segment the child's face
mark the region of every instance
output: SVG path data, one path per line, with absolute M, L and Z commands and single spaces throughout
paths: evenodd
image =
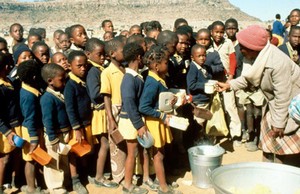
M 59 71 L 54 78 L 50 79 L 49 78 L 49 83 L 48 83 L 50 87 L 56 91 L 62 91 L 65 85 L 66 81 L 66 73 L 63 71 Z
M 72 34 L 72 37 L 70 39 L 71 42 L 75 45 L 82 48 L 83 46 L 84 48 L 86 43 L 88 39 L 88 38 L 87 34 L 85 30 L 82 26 L 75 28 Z
M 18 25 L 14 25 L 12 28 L 12 32 L 11 30 L 10 34 L 14 40 L 19 41 L 21 41 L 23 38 L 23 29 L 22 27 Z
M 65 55 L 61 53 L 56 53 L 52 58 L 52 62 L 57 64 L 64 68 L 64 70 L 68 70 L 69 69 L 69 65 L 67 59 Z
M 39 41 L 41 40 L 36 36 L 30 36 L 28 39 L 28 47 L 31 49 L 34 43 L 38 42 Z
M 103 28 L 106 33 L 108 31 L 113 32 L 114 31 L 114 27 L 112 23 L 113 22 L 107 22 L 105 23 Z
M 160 63 L 156 64 L 157 66 L 157 70 L 158 74 L 165 75 L 168 73 L 168 63 L 169 59 L 167 58 L 163 59 Z
M 32 52 L 26 51 L 23 52 L 19 55 L 18 60 L 16 66 L 17 66 L 21 63 L 28 60 L 33 59 L 33 57 L 31 53 Z
M 203 46 L 207 48 L 210 46 L 211 42 L 210 34 L 206 32 L 202 32 L 198 34 L 197 33 L 197 38 L 196 43 Z
M 4 54 L 8 53 L 8 51 L 7 44 L 3 42 L 0 42 L 0 52 L 4 53 Z
M 300 30 L 296 29 L 292 30 L 292 31 L 289 36 L 289 41 L 292 47 L 295 48 L 299 46 L 300 42 Z
M 67 35 L 65 34 L 63 34 L 59 36 L 59 46 L 57 46 L 61 49 L 63 50 L 61 51 L 65 51 L 69 49 L 71 45 L 71 43 Z
M 113 59 L 120 63 L 124 61 L 123 53 L 123 49 L 124 45 L 122 44 L 120 44 L 116 50 L 117 51 L 113 51 L 112 56 Z
M 158 36 L 160 32 L 157 30 L 152 30 L 151 32 L 147 33 L 147 37 L 148 37 L 152 38 L 157 39 Z
M 236 34 L 238 31 L 237 25 L 234 23 L 229 23 L 225 26 L 226 30 L 225 29 L 228 38 L 232 40 L 233 39 L 235 39 Z
M 103 65 L 105 60 L 105 54 L 104 47 L 101 45 L 97 45 L 99 46 L 96 46 L 92 52 L 87 52 L 87 55 L 90 60 L 100 65 Z
M 108 41 L 113 39 L 113 34 L 110 32 L 106 32 L 105 34 L 104 32 L 103 39 L 104 41 Z
M 212 29 L 211 34 L 211 35 L 215 43 L 219 43 L 223 40 L 224 36 L 224 31 L 225 33 L 224 27 L 220 25 L 217 25 Z
M 55 46 L 59 47 L 59 39 L 60 33 L 55 33 L 53 37 L 53 40 L 55 44 Z
M 300 17 L 299 12 L 295 11 L 293 11 L 290 15 L 289 19 L 290 17 L 290 22 L 292 26 L 294 26 L 298 24 L 300 20 Z
M 48 64 L 50 56 L 49 49 L 48 47 L 44 46 L 39 46 L 34 53 L 35 57 L 39 59 L 43 64 Z
M 206 58 L 206 50 L 202 48 L 197 48 L 199 49 L 194 50 L 194 52 L 193 52 L 191 57 L 193 61 L 195 61 L 197 64 L 202 66 L 205 62 Z
M 141 35 L 142 33 L 140 28 L 136 27 L 132 28 L 131 27 L 129 34 L 129 36 L 134 35 Z
M 87 58 L 84 56 L 76 56 L 73 61 L 72 61 L 70 65 L 71 71 L 73 74 L 80 78 L 84 78 L 83 79 L 86 77 L 87 65 Z
M 176 46 L 176 52 L 180 55 L 181 55 L 185 54 L 188 50 L 190 45 L 189 38 L 188 36 L 183 34 L 184 35 L 176 35 L 178 36 L 178 40 L 179 40 Z
M 171 56 L 175 54 L 176 50 L 176 46 L 178 42 L 179 41 L 175 41 L 173 42 L 168 43 L 167 42 L 166 47 L 170 55 Z

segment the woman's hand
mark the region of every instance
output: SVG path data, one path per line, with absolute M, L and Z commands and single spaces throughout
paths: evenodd
M 230 89 L 230 84 L 229 83 L 217 82 L 217 87 L 218 85 L 217 90 L 218 92 L 222 92 Z
M 272 131 L 271 136 L 272 134 L 273 138 L 278 138 L 276 137 L 282 138 L 284 135 L 284 128 L 277 128 L 272 126 Z

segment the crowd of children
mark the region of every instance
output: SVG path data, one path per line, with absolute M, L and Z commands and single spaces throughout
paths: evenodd
M 205 93 L 205 84 L 211 80 L 227 82 L 239 76 L 250 67 L 240 51 L 240 46 L 236 37 L 239 29 L 237 20 L 230 18 L 225 23 L 216 20 L 207 28 L 194 32 L 185 19 L 180 18 L 175 21 L 173 30 L 163 30 L 158 21 L 145 22 L 140 25 L 135 25 L 117 35 L 110 20 L 104 20 L 102 24 L 103 32 L 100 37 L 89 38 L 84 27 L 78 23 L 63 30 L 56 30 L 53 35 L 54 46 L 50 47 L 45 41 L 45 31 L 32 28 L 26 40 L 23 36 L 23 26 L 17 23 L 11 25 L 10 30 L 11 40 L 7 41 L 0 37 L 0 97 L 1 101 L 0 122 L 0 194 L 4 193 L 4 183 L 10 182 L 12 186 L 20 187 L 23 192 L 33 194 L 45 193 L 45 189 L 51 193 L 66 193 L 71 190 L 81 194 L 89 193 L 84 184 L 86 180 L 98 187 L 116 188 L 122 183 L 122 193 L 147 194 L 149 189 L 162 194 L 182 193 L 168 184 L 167 174 L 181 165 L 178 155 L 186 153 L 187 148 L 200 139 L 208 137 L 205 131 L 206 119 L 192 115 L 194 108 L 210 110 L 213 94 Z M 258 149 L 261 114 L 261 107 L 264 102 L 264 96 L 256 86 L 246 90 L 232 91 L 224 91 L 221 95 L 233 146 L 239 146 L 245 141 L 248 151 L 254 151 Z M 300 43 L 300 9 L 295 9 L 290 13 L 291 23 L 284 34 L 289 38 L 278 47 L 299 65 Z M 182 89 L 190 98 L 175 111 L 167 112 L 160 110 L 160 96 L 170 88 Z M 92 152 L 80 158 L 72 150 L 66 155 L 60 154 L 61 145 L 77 145 L 87 143 L 92 147 Z M 43 149 L 52 157 L 52 161 L 43 167 L 36 164 L 31 154 L 39 147 Z M 185 133 L 169 126 L 173 114 L 187 118 L 190 125 Z M 137 138 L 143 138 L 149 134 L 154 138 L 153 146 L 147 149 L 140 146 Z M 20 149 L 15 147 L 14 136 L 21 136 L 27 143 Z M 142 187 L 133 184 L 133 174 L 142 174 Z M 168 102 L 171 107 L 177 104 L 178 96 L 175 92 Z M 22 161 L 26 162 L 12 165 L 7 169 L 9 161 Z M 111 176 L 104 176 L 107 168 L 111 170 Z M 37 181 L 36 176 L 44 176 L 44 181 Z M 150 177 L 153 165 L 156 177 Z M 19 179 L 25 175 L 25 182 Z M 24 165 L 24 175 L 20 171 Z M 217 143 L 215 138 L 211 143 Z

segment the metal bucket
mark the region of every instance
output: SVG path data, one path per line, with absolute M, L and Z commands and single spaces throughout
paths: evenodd
M 281 164 L 270 163 L 264 162 L 246 162 L 244 163 L 240 163 L 225 165 L 215 169 L 211 174 L 211 178 L 214 188 L 216 194 L 232 194 L 241 193 L 245 194 L 254 193 L 262 193 L 266 194 L 270 193 L 283 194 L 293 194 L 300 193 L 300 168 L 295 167 Z
M 221 165 L 222 161 L 222 157 L 225 152 L 225 151 L 222 147 L 218 146 L 206 145 L 199 145 L 201 146 L 196 146 L 189 149 L 188 152 L 189 160 L 192 173 L 193 181 L 193 185 L 194 185 L 200 188 L 207 188 L 212 187 L 212 184 L 209 177 L 210 172 Z

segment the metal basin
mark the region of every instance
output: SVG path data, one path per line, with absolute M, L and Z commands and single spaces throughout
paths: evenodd
M 216 194 L 235 194 L 239 193 L 246 194 L 256 194 L 261 193 L 265 194 L 269 193 L 276 194 L 300 194 L 300 168 L 298 168 L 291 166 L 279 164 L 262 162 L 250 162 L 248 163 L 239 163 L 221 166 L 213 171 L 210 176 Z M 256 189 L 262 189 L 260 190 L 264 192 L 260 192 Z M 263 191 L 265 189 L 268 191 Z

